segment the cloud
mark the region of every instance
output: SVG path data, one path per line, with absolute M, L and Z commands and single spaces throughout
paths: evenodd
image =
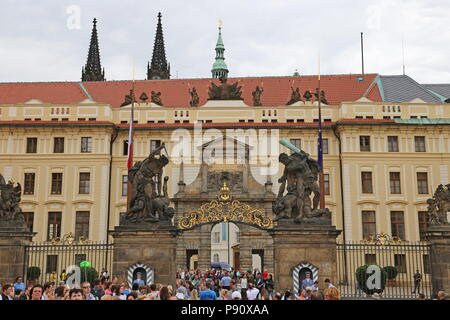
M 340 74 L 357 73 L 361 72 L 360 32 L 364 32 L 365 72 L 385 74 L 401 74 L 403 58 L 402 44 L 403 40 L 407 74 L 420 82 L 435 83 L 450 82 L 450 60 L 448 56 L 450 41 L 447 12 L 450 8 L 450 2 L 443 0 L 368 0 L 354 1 L 270 0 L 266 1 L 246 0 L 229 0 L 220 2 L 205 0 L 192 1 L 134 0 L 127 1 L 107 0 L 90 1 L 86 0 L 41 0 L 38 4 L 29 0 L 2 0 L 0 4 L 0 62 L 0 81 L 76 81 L 80 79 L 81 67 L 86 61 L 93 17 L 97 17 L 102 64 L 105 68 L 107 80 L 130 79 L 133 58 L 136 63 L 136 78 L 145 79 L 147 62 L 151 59 L 158 11 L 162 12 L 167 59 L 171 62 L 172 77 L 189 78 L 210 77 L 217 37 L 218 18 L 223 20 L 223 37 L 226 49 L 225 55 L 231 76 L 254 76 L 291 75 L 296 68 L 303 74 L 315 74 L 317 70 L 317 53 L 321 53 L 321 73 Z M 66 25 L 70 16 L 66 11 L 69 6 L 78 6 L 80 10 L 80 28 L 70 29 Z

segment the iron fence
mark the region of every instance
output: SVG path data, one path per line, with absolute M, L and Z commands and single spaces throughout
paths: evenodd
M 74 242 L 70 243 L 62 242 L 57 243 L 53 242 L 45 242 L 43 243 L 35 243 L 25 247 L 25 251 L 23 277 L 26 283 L 36 283 L 55 282 L 56 284 L 61 280 L 61 276 L 64 271 L 67 273 L 70 266 L 74 266 L 81 267 L 86 266 L 85 273 L 87 268 L 92 268 L 96 271 L 88 270 L 95 274 L 100 274 L 104 268 L 111 275 L 112 273 L 113 245 L 102 242 L 88 242 L 82 243 Z M 84 277 L 89 280 L 91 278 L 86 276 Z
M 429 299 L 432 294 L 432 290 L 430 260 L 430 246 L 425 242 L 408 242 L 378 243 L 349 242 L 337 244 L 337 254 L 338 284 L 343 298 L 364 298 L 369 295 L 363 291 L 363 285 L 358 283 L 356 273 L 358 268 L 365 265 L 377 265 L 387 271 L 386 281 L 384 290 L 380 294 L 382 298 L 403 299 L 416 299 L 421 292 Z M 415 281 L 415 276 L 420 275 L 420 281 Z

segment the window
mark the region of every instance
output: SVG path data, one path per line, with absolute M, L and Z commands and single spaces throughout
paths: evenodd
M 391 172 L 389 173 L 390 179 L 390 193 L 393 194 L 399 194 L 401 193 L 400 178 L 400 173 L 398 172 Z
M 91 153 L 92 151 L 92 138 L 90 137 L 82 137 L 81 140 L 81 152 L 84 153 Z
M 372 172 L 361 172 L 362 186 L 362 193 L 373 193 L 372 182 Z
M 78 266 L 80 265 L 80 263 L 87 260 L 87 255 L 85 254 L 75 254 L 75 265 Z
M 360 136 L 360 151 L 363 152 L 370 152 L 370 136 Z
M 388 152 L 399 152 L 398 140 L 398 136 L 388 136 Z
M 324 177 L 324 194 L 326 195 L 330 195 L 330 187 L 329 174 L 325 174 L 323 175 Z
M 123 143 L 123 155 L 128 155 L 128 140 L 124 140 Z
M 215 262 L 219 262 L 219 254 L 215 253 L 217 254 L 214 254 L 213 261 Z
M 52 179 L 51 194 L 61 194 L 62 192 L 62 173 L 52 173 Z
M 419 211 L 418 214 L 418 220 L 419 230 L 420 240 L 422 241 L 426 240 L 425 235 L 426 232 L 428 228 L 429 223 L 428 222 L 428 215 L 427 211 Z
M 418 194 L 428 194 L 428 184 L 427 173 L 425 172 L 418 172 L 417 174 L 417 178 Z
M 80 173 L 79 186 L 79 194 L 89 194 L 90 192 L 90 173 Z
M 27 138 L 27 144 L 26 153 L 37 153 L 37 138 Z
M 239 243 L 240 243 L 240 231 L 236 231 L 236 242 Z
M 404 215 L 403 211 L 391 211 L 391 229 L 392 237 L 396 237 L 400 239 L 405 240 L 405 230 L 404 219 Z
M 76 212 L 75 233 L 75 239 L 78 240 L 82 237 L 85 239 L 89 239 L 89 227 L 90 213 L 87 211 L 78 211 Z
M 35 173 L 25 173 L 24 176 L 24 192 L 23 190 L 24 195 L 32 195 L 34 194 L 35 180 Z
M 56 238 L 60 238 L 61 236 L 61 223 L 62 213 L 60 212 L 49 212 L 48 215 L 48 227 L 47 240 L 49 241 Z
M 60 138 L 54 138 L 54 153 L 64 153 L 64 138 L 58 137 Z
M 300 149 L 301 149 L 301 139 L 290 139 L 290 142 L 295 146 Z
M 372 265 L 377 264 L 376 259 L 376 254 L 365 254 L 365 264 L 368 265 Z
M 161 146 L 161 140 L 150 140 L 150 152 L 151 152 L 155 150 L 159 147 Z
M 122 196 L 127 196 L 128 184 L 128 175 L 123 175 L 122 178 Z
M 33 232 L 34 222 L 34 213 L 32 212 L 23 212 L 23 215 L 25 223 L 30 232 Z
M 214 232 L 213 235 L 213 243 L 219 243 L 220 241 L 220 231 L 218 232 Z
M 46 273 L 58 272 L 57 271 L 57 267 L 58 255 L 47 255 Z
M 323 154 L 327 154 L 329 153 L 328 148 L 328 139 L 322 139 L 322 150 Z
M 362 211 L 362 221 L 363 239 L 366 239 L 375 238 L 376 234 L 376 218 L 375 211 Z
M 400 273 L 406 273 L 406 255 L 404 254 L 394 254 L 394 260 L 395 266 Z
M 415 136 L 415 152 L 425 152 L 425 137 L 423 136 Z

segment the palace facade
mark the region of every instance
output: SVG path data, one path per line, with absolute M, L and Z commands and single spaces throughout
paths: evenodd
M 315 92 L 318 85 L 317 76 L 300 76 L 228 78 L 230 84 L 237 82 L 242 86 L 242 100 L 208 100 L 208 89 L 212 82 L 218 83 L 217 77 L 228 76 L 228 68 L 224 62 L 224 48 L 221 32 L 216 49 L 216 60 L 211 79 L 170 79 L 170 65 L 166 63 L 159 16 L 153 61 L 148 67 L 148 80 L 132 81 L 104 81 L 105 72 L 100 65 L 95 21 L 88 62 L 83 69 L 83 82 L 0 83 L 0 173 L 22 185 L 22 207 L 27 223 L 36 234 L 34 241 L 45 241 L 70 233 L 96 241 L 107 241 L 109 231 L 119 224 L 120 215 L 127 210 L 127 146 L 133 96 L 130 92 L 134 87 L 134 161 L 141 161 L 155 148 L 164 142 L 171 161 L 164 170 L 169 177 L 169 196 L 174 199 L 184 184 L 195 189 L 195 182 L 202 173 L 202 145 L 225 141 L 240 141 L 240 137 L 250 135 L 288 140 L 317 159 L 318 100 L 305 92 Z M 450 147 L 450 85 L 422 85 L 405 75 L 353 74 L 349 75 L 321 75 L 321 88 L 325 93 L 322 109 L 324 147 L 325 201 L 332 214 L 333 224 L 344 231 L 339 240 L 357 241 L 382 232 L 409 241 L 419 241 L 427 227 L 427 202 L 438 185 L 449 183 Z M 239 157 L 232 155 L 232 160 L 208 165 L 216 172 L 242 172 L 239 188 L 230 187 L 232 194 L 251 198 L 252 188 L 263 188 L 260 194 L 271 194 L 260 207 L 272 215 L 270 203 L 278 192 L 278 179 L 282 174 L 282 167 L 278 162 L 278 153 L 290 151 L 284 147 L 264 153 L 259 140 L 243 142 L 251 154 L 256 155 L 256 162 L 240 171 Z M 218 225 L 213 233 L 218 249 L 212 252 L 211 260 L 226 261 L 226 251 L 219 249 L 226 229 Z M 296 87 L 301 90 L 301 100 L 287 104 Z M 233 245 L 239 244 L 238 228 L 232 227 Z M 258 101 L 253 97 L 257 87 L 264 89 Z M 275 168 L 268 174 L 259 169 L 270 166 Z M 190 94 L 195 87 L 198 97 L 198 102 Z M 205 184 L 220 187 L 212 179 Z M 204 190 L 212 194 L 215 190 Z

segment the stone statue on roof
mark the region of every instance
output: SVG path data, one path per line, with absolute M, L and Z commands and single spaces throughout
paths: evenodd
M 133 97 L 134 99 L 134 102 L 136 102 L 136 98 L 135 100 L 134 95 L 134 93 L 132 89 L 130 89 L 130 93 L 127 95 L 125 95 L 125 99 L 123 103 L 122 102 L 121 107 L 124 106 L 132 104 L 133 100 Z
M 304 99 L 305 97 L 305 101 L 310 101 L 312 97 L 312 95 L 310 91 L 309 90 L 305 91 L 305 92 L 303 96 Z
M 314 92 L 314 97 L 315 95 L 316 101 L 318 101 L 320 96 L 320 102 L 324 104 L 329 104 L 325 96 L 325 94 L 324 90 L 321 90 L 319 95 L 318 93 L 319 89 L 317 88 L 316 87 L 316 92 Z
M 190 104 L 191 107 L 198 107 L 199 103 L 199 97 L 195 87 L 194 86 L 192 90 L 189 89 L 189 93 L 191 97 Z
M 291 97 L 289 101 L 288 100 L 287 105 L 290 105 L 296 102 L 301 101 L 301 96 L 300 91 L 298 87 L 294 90 L 294 89 L 291 85 Z
M 238 86 L 238 81 L 231 85 L 227 84 L 227 78 L 221 77 L 219 79 L 222 85 L 218 86 L 212 82 L 209 88 L 208 92 L 208 96 L 209 96 L 208 100 L 244 100 L 241 96 L 242 92 L 241 91 L 242 86 Z
M 259 86 L 257 86 L 255 90 L 255 91 L 252 92 L 253 100 L 253 105 L 256 106 L 262 106 L 261 97 L 263 92 L 264 92 L 263 88 L 259 88 Z
M 156 104 L 160 106 L 164 106 L 163 105 L 161 97 L 161 92 L 159 92 L 151 91 L 151 102 Z

